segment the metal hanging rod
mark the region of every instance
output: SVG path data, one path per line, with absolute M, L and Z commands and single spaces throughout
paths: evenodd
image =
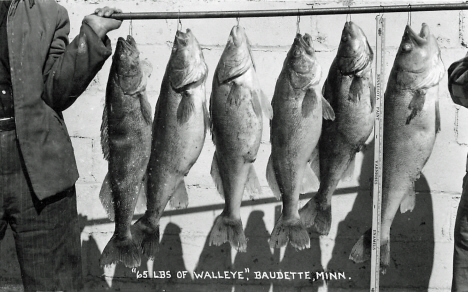
M 112 15 L 113 18 L 121 20 L 134 19 L 183 19 L 206 18 L 229 18 L 252 17 L 276 17 L 293 16 L 316 15 L 349 14 L 381 13 L 402 12 L 434 11 L 449 10 L 463 10 L 468 9 L 468 3 L 453 3 L 449 4 L 444 4 L 397 5 L 389 6 L 372 6 L 350 7 L 321 8 L 299 9 L 267 10 L 250 10 L 228 11 L 203 11 L 181 12 L 152 12 L 130 13 L 121 13 Z

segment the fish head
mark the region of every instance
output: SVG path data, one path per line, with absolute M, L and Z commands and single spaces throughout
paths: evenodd
M 293 87 L 296 88 L 303 88 L 315 85 L 319 83 L 321 76 L 321 68 L 317 61 L 312 39 L 310 35 L 306 33 L 304 36 L 297 34 L 293 44 L 287 55 L 285 62 L 286 67 L 289 68 L 290 79 Z
M 255 66 L 253 62 L 250 45 L 250 43 L 244 29 L 240 26 L 234 26 L 231 31 L 226 45 L 217 67 L 217 78 L 220 83 L 225 83 L 245 73 L 250 68 Z
M 366 68 L 370 67 L 373 57 L 373 53 L 371 48 L 364 33 L 360 27 L 351 21 L 345 23 L 342 33 L 336 59 L 338 63 L 338 67 L 342 74 L 350 74 L 361 71 Z
M 128 35 L 126 39 L 119 37 L 117 43 L 115 51 L 113 58 L 113 69 L 119 77 L 120 83 L 121 88 L 126 92 L 131 92 L 140 86 L 142 75 L 139 56 L 139 52 L 137 48 L 136 43 L 132 36 Z
M 395 60 L 394 67 L 396 71 L 412 77 L 410 78 L 401 77 L 402 82 L 410 82 L 413 84 L 418 84 L 419 87 L 430 87 L 436 85 L 444 75 L 445 69 L 441 57 L 440 50 L 435 37 L 430 32 L 428 25 L 423 23 L 419 34 L 413 31 L 409 25 L 407 25 L 398 51 Z
M 169 79 L 174 90 L 179 91 L 185 90 L 200 83 L 205 81 L 208 71 L 200 45 L 190 29 L 186 29 L 186 33 L 178 30 L 176 34 L 169 63 L 170 70 Z

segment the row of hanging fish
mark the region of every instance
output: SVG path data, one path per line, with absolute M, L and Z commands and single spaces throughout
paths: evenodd
M 372 132 L 375 116 L 375 101 L 372 71 L 373 52 L 361 28 L 351 22 L 346 22 L 338 50 L 322 89 L 318 88 L 322 70 L 317 59 L 310 34 L 297 34 L 283 64 L 283 68 L 277 81 L 271 105 L 260 87 L 248 39 L 243 28 L 234 26 L 214 74 L 208 113 L 205 94 L 205 84 L 208 71 L 200 46 L 191 31 L 177 31 L 171 55 L 162 83 L 153 121 L 145 91 L 147 78 L 151 72 L 151 66 L 139 58 L 139 53 L 132 38 L 118 40 L 108 81 L 102 127 L 102 146 L 105 157 L 109 162 L 108 173 L 101 189 L 100 198 L 110 218 L 115 220 L 115 232 L 102 254 L 101 266 L 121 262 L 130 268 L 141 265 L 141 252 L 152 259 L 157 255 L 159 241 L 159 221 L 168 202 L 175 208 L 188 207 L 188 196 L 184 179 L 200 155 L 209 127 L 216 148 L 211 167 L 211 174 L 218 191 L 225 200 L 225 207 L 214 223 L 209 240 L 209 244 L 220 245 L 227 242 L 240 252 L 246 251 L 247 243 L 240 215 L 240 208 L 244 192 L 254 196 L 262 191 L 253 164 L 256 159 L 262 134 L 263 115 L 270 119 L 271 154 L 266 171 L 267 181 L 273 193 L 283 204 L 282 213 L 271 234 L 270 246 L 279 248 L 289 243 L 299 250 L 311 247 L 308 230 L 327 236 L 332 225 L 331 198 L 340 180 L 353 174 L 355 156 L 362 148 Z M 398 207 L 404 212 L 414 207 L 414 183 L 431 153 L 440 124 L 437 86 L 444 73 L 439 47 L 425 23 L 419 36 L 407 25 L 390 77 L 385 95 L 382 245 L 382 267 L 388 266 L 390 249 L 390 227 Z M 358 263 L 370 258 L 370 233 L 366 232 L 354 246 L 350 258 Z M 136 201 L 141 192 L 147 195 L 147 209 L 144 215 L 131 227 Z M 313 191 L 317 177 L 321 181 L 317 194 L 299 210 L 299 194 Z

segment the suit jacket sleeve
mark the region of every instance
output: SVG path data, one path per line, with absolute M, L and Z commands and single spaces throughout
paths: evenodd
M 448 87 L 450 95 L 453 101 L 457 104 L 468 108 L 468 54 L 464 58 L 455 62 L 449 67 L 448 72 Z
M 69 44 L 68 36 L 70 28 L 68 13 L 65 8 L 59 6 L 58 17 L 56 28 L 44 68 L 44 79 L 45 85 L 43 97 L 46 103 L 56 111 L 60 112 L 66 109 L 73 104 L 77 97 L 81 95 L 103 65 L 112 52 L 110 41 L 106 36 L 104 41 L 100 39 L 89 25 L 83 22 L 78 36 Z

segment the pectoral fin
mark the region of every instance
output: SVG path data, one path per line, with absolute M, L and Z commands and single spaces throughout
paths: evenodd
M 441 120 L 440 115 L 439 100 L 437 99 L 435 104 L 436 118 L 436 133 L 440 132 L 441 130 Z
M 410 103 L 408 107 L 411 112 L 406 121 L 406 124 L 409 124 L 414 117 L 420 112 L 421 112 L 424 106 L 426 94 L 426 90 L 416 90 L 413 98 Z
M 335 114 L 333 109 L 326 99 L 322 97 L 322 111 L 323 119 L 334 121 L 335 119 Z
M 193 113 L 195 109 L 193 98 L 191 95 L 192 94 L 184 93 L 181 95 L 183 96 L 178 108 L 177 113 L 177 120 L 179 124 L 182 124 L 187 123 Z
M 353 78 L 353 80 L 349 89 L 349 92 L 348 99 L 355 103 L 359 102 L 361 100 L 361 96 L 363 95 L 362 85 L 361 78 Z
M 305 118 L 309 117 L 318 105 L 317 99 L 319 98 L 317 95 L 316 91 L 312 88 L 311 88 L 306 91 L 302 104 L 302 116 Z
M 109 144 L 108 125 L 108 114 L 107 105 L 104 105 L 104 109 L 102 118 L 101 131 L 101 145 L 104 157 L 105 160 L 109 160 L 110 151 L 109 148 Z
M 237 84 L 233 81 L 231 84 L 231 89 L 227 99 L 227 104 L 232 106 L 234 105 L 238 107 L 243 99 L 244 99 L 246 95 L 250 95 L 251 94 L 250 90 Z
M 142 94 L 140 97 L 140 105 L 142 113 L 143 116 L 148 125 L 151 125 L 152 123 L 152 111 L 151 106 L 147 99 L 145 94 Z

